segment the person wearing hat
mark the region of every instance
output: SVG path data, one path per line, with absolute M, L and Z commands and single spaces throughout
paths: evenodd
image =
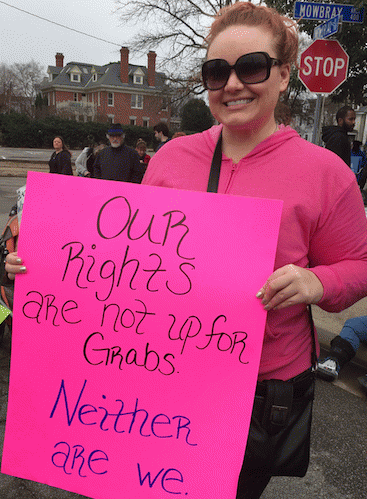
M 97 156 L 93 165 L 93 177 L 100 179 L 122 181 L 127 182 L 140 183 L 144 175 L 145 169 L 140 163 L 138 154 L 133 148 L 126 146 L 124 142 L 125 134 L 120 123 L 110 125 L 107 133 L 107 137 L 111 145 L 104 148 Z

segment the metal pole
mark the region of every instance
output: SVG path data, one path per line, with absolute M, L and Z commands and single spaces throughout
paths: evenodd
M 316 144 L 319 145 L 320 145 L 321 141 L 320 139 L 321 135 L 322 125 L 323 120 L 325 103 L 326 95 L 324 94 L 322 94 L 322 102 L 319 120 L 319 124 L 318 131 L 316 139 Z
M 321 109 L 322 101 L 322 95 L 318 93 L 317 98 L 315 113 L 314 124 L 312 138 L 312 143 L 317 144 L 318 140 L 318 133 L 320 122 Z

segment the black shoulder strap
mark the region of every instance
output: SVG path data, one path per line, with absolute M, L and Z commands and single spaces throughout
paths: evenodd
M 217 192 L 218 188 L 220 173 L 222 157 L 222 133 L 221 133 L 218 140 L 213 156 L 209 178 L 207 192 Z M 315 371 L 317 364 L 316 342 L 315 333 L 315 328 L 312 314 L 311 305 L 309 305 L 308 308 L 310 322 L 311 336 L 312 340 L 311 361 L 312 366 Z
M 222 133 L 221 133 L 217 142 L 212 161 L 210 173 L 207 190 L 209 192 L 217 192 L 218 188 L 220 173 L 222 157 Z

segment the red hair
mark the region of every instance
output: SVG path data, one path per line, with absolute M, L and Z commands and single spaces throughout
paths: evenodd
M 237 25 L 253 26 L 262 28 L 271 32 L 274 38 L 274 46 L 278 57 L 282 63 L 296 64 L 298 49 L 298 36 L 297 23 L 289 18 L 280 15 L 275 9 L 257 5 L 250 2 L 237 2 L 234 4 L 223 8 L 219 10 L 211 27 L 209 34 L 206 39 L 208 49 L 216 36 L 229 27 Z

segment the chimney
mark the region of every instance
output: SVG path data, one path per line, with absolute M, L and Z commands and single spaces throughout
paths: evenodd
M 129 63 L 129 50 L 127 47 L 123 47 L 120 49 L 121 59 L 120 76 L 122 83 L 126 83 L 127 84 L 129 80 L 129 75 L 128 77 L 129 69 L 128 67 Z
M 62 53 L 57 53 L 55 57 L 56 61 L 56 67 L 60 67 L 63 68 L 64 57 Z
M 148 53 L 148 85 L 152 87 L 156 86 L 155 85 L 155 66 L 156 54 L 153 50 Z

